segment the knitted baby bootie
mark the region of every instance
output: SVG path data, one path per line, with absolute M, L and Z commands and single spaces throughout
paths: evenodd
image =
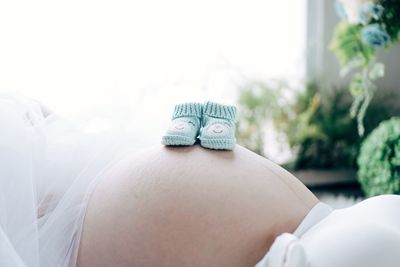
M 196 141 L 199 131 L 201 125 L 202 107 L 202 103 L 185 103 L 176 105 L 173 114 L 171 123 L 166 133 L 162 138 L 161 143 L 165 145 L 176 146 L 193 145 Z
M 227 105 L 224 105 L 212 102 L 206 102 L 204 105 L 203 110 L 202 127 L 200 131 L 200 137 L 201 145 L 207 148 L 221 150 L 233 150 L 235 146 L 236 141 L 235 136 L 235 127 L 236 107 Z

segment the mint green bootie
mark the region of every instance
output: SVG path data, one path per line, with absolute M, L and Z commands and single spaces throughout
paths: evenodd
M 202 127 L 200 131 L 200 137 L 201 145 L 207 148 L 221 150 L 233 150 L 235 146 L 236 142 L 235 135 L 235 127 L 236 107 L 232 106 L 224 105 L 212 102 L 206 102 L 204 105 L 203 110 Z
M 179 146 L 192 145 L 196 142 L 201 124 L 202 111 L 203 105 L 200 103 L 185 103 L 176 105 L 174 111 L 171 124 L 168 129 L 166 133 L 162 138 L 161 143 L 165 145 L 175 146 Z

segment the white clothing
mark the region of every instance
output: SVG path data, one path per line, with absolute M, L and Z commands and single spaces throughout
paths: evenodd
M 75 266 L 84 215 L 89 196 L 103 172 L 120 158 L 123 154 L 122 144 L 113 143 L 119 139 L 100 135 L 93 136 L 85 134 L 65 119 L 61 119 L 55 114 L 46 116 L 41 107 L 36 101 L 21 97 L 6 95 L 0 95 L 0 267 L 71 267 Z
M 383 195 L 370 198 L 348 208 L 333 210 L 325 204 L 319 203 L 312 209 L 299 226 L 293 233 L 284 233 L 277 237 L 266 255 L 255 267 L 378 267 L 398 267 L 400 262 L 400 195 Z

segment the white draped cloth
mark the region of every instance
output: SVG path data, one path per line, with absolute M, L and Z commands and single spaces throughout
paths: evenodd
M 380 196 L 372 197 L 348 208 L 333 210 L 324 203 L 319 203 L 312 209 L 299 226 L 293 233 L 284 233 L 278 236 L 265 256 L 255 267 L 378 267 L 400 267 L 400 195 L 382 195 Z
M 115 143 L 116 138 L 108 137 L 104 135 L 91 135 L 85 134 L 66 119 L 62 119 L 55 114 L 46 115 L 42 107 L 38 102 L 26 98 L 7 95 L 0 95 L 0 267 L 75 267 L 86 206 L 91 192 L 107 168 L 114 164 L 123 153 L 120 144 Z

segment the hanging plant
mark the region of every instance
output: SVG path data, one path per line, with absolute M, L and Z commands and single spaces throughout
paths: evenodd
M 367 109 L 372 98 L 377 88 L 374 82 L 378 79 L 383 77 L 385 72 L 385 65 L 377 60 L 377 51 L 381 49 L 387 49 L 398 41 L 400 29 L 400 0 L 382 0 L 376 1 L 354 0 L 337 0 L 336 5 L 337 13 L 341 16 L 342 20 L 336 27 L 330 46 L 330 48 L 336 55 L 342 67 L 341 72 L 341 76 L 346 76 L 351 72 L 353 76 L 349 86 L 349 89 L 354 98 L 351 108 L 350 113 L 352 117 L 357 119 L 358 128 L 358 132 L 361 137 L 364 133 L 363 121 Z

